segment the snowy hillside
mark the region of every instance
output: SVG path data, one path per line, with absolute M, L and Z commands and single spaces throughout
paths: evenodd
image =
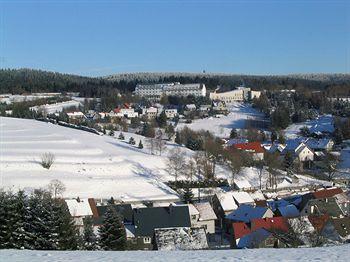
M 175 192 L 161 182 L 170 179 L 165 171 L 164 157 L 150 155 L 145 148 L 141 150 L 117 139 L 107 136 L 100 136 L 90 133 L 33 120 L 9 118 L 0 118 L 0 187 L 29 189 L 33 188 L 44 187 L 53 179 L 58 179 L 66 185 L 65 197 L 76 197 L 115 198 L 121 198 L 126 201 L 139 200 L 177 199 Z M 40 164 L 41 155 L 46 152 L 54 153 L 56 160 L 52 167 L 48 170 L 43 168 Z M 143 137 L 132 134 L 137 144 Z M 125 134 L 127 142 L 130 134 Z
M 87 262 L 100 261 L 155 261 L 221 261 L 310 261 L 348 261 L 348 255 L 350 247 L 348 243 L 348 245 L 317 248 L 306 248 L 266 249 L 227 250 L 187 251 L 124 251 L 120 252 L 112 251 L 47 251 L 9 250 L 0 250 L 0 257 L 2 262 L 15 262 L 48 261 L 52 262 L 61 261 L 83 261 Z
M 191 129 L 196 131 L 203 130 L 207 130 L 211 132 L 215 135 L 219 137 L 229 137 L 232 128 L 241 129 L 245 129 L 246 120 L 250 120 L 263 119 L 263 115 L 248 104 L 240 103 L 233 103 L 229 108 L 229 112 L 230 112 L 227 116 L 221 115 L 217 117 L 211 117 L 203 119 L 194 120 L 192 124 L 179 124 L 177 128 L 180 129 L 186 126 Z

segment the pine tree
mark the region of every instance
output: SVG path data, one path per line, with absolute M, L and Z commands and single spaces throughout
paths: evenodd
M 91 217 L 86 217 L 84 220 L 84 224 L 83 241 L 83 248 L 86 250 L 96 250 L 97 248 L 97 239 L 95 233 L 94 235 L 93 226 L 93 222 Z
M 143 145 L 141 140 L 140 139 L 138 146 L 139 149 L 143 149 Z
M 136 143 L 134 138 L 132 137 L 130 137 L 129 142 L 129 144 L 134 145 L 136 144 L 134 143 Z
M 9 197 L 8 193 L 1 191 L 0 192 L 0 249 L 8 248 L 9 246 L 8 242 L 10 241 L 8 240 L 9 236 L 8 219 L 8 214 L 7 210 L 8 210 L 10 204 L 9 201 Z
M 182 197 L 184 202 L 187 203 L 192 203 L 194 195 L 190 187 L 188 186 L 186 186 L 184 190 L 183 196 Z
M 54 210 L 54 215 L 58 217 L 56 221 L 58 232 L 58 249 L 63 250 L 76 250 L 78 247 L 78 232 L 73 219 L 70 214 L 67 206 L 65 202 L 61 200 L 57 199 L 58 200 L 53 200 Z
M 29 200 L 28 205 L 28 211 L 26 219 L 25 227 L 27 234 L 26 240 L 26 244 L 25 248 L 30 249 L 48 250 L 52 250 L 57 249 L 58 237 L 58 233 L 57 218 L 53 209 L 52 200 L 50 194 L 44 191 L 40 190 L 36 190 Z
M 112 136 L 113 138 L 114 134 L 114 130 L 110 130 L 109 132 L 109 136 Z
M 118 214 L 115 209 L 109 206 L 106 211 L 103 217 L 103 223 L 99 230 L 99 240 L 101 247 L 105 250 L 126 250 L 126 233 L 124 225 L 121 218 Z
M 123 140 L 125 139 L 124 134 L 121 132 L 119 135 L 118 139 Z
M 231 129 L 230 134 L 230 139 L 233 139 L 238 137 L 238 134 L 236 129 Z
M 12 247 L 18 249 L 24 248 L 25 244 L 26 233 L 25 228 L 25 221 L 27 210 L 27 198 L 24 192 L 23 191 L 19 191 L 14 197 L 14 204 L 13 208 L 14 212 L 14 216 L 12 222 L 13 228 L 12 232 L 13 238 L 13 242 Z
M 159 116 L 158 118 L 157 116 L 157 122 L 160 128 L 162 128 L 166 126 L 167 122 L 167 117 L 164 109 Z

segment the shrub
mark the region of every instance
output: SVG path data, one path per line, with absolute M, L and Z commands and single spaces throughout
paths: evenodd
M 48 152 L 47 152 L 42 155 L 41 156 L 41 163 L 42 167 L 47 168 L 45 169 L 50 169 L 50 168 L 54 162 L 55 158 L 55 157 L 52 153 Z

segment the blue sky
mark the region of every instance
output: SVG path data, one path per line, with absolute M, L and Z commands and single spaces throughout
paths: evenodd
M 155 1 L 138 0 L 124 1 L 70 1 L 38 0 L 32 1 L 0 0 L 0 67 L 5 68 L 32 68 L 92 76 L 98 76 L 122 72 L 202 72 L 200 71 L 257 74 L 277 74 L 319 72 L 350 72 L 350 1 L 267 1 L 227 1 L 223 0 Z

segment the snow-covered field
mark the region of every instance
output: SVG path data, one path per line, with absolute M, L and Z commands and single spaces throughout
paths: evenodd
M 28 189 L 44 187 L 53 179 L 58 179 L 66 185 L 65 197 L 85 197 L 108 198 L 112 196 L 116 199 L 120 198 L 125 201 L 146 200 L 177 199 L 177 194 L 161 182 L 171 179 L 165 170 L 165 157 L 152 155 L 145 148 L 141 150 L 122 141 L 108 136 L 100 136 L 86 132 L 33 120 L 6 118 L 1 117 L 0 124 L 0 187 L 19 189 Z M 40 165 L 41 155 L 46 152 L 54 153 L 56 159 L 52 167 L 48 170 Z M 136 146 L 143 137 L 132 134 L 136 141 Z M 130 134 L 125 133 L 126 141 L 128 141 Z M 116 131 L 116 136 L 120 135 Z
M 86 262 L 101 261 L 133 261 L 161 261 L 229 261 L 287 261 L 348 261 L 350 247 L 348 243 L 347 245 L 315 248 L 262 249 L 230 250 L 184 251 L 126 251 L 122 252 L 110 251 L 44 251 L 10 250 L 0 250 L 0 258 L 2 262 L 17 262 L 48 261 L 52 262 L 61 261 L 82 261 Z
M 191 124 L 186 124 L 182 123 L 177 126 L 178 129 L 182 129 L 185 125 L 186 126 L 191 129 L 196 131 L 203 130 L 207 130 L 211 132 L 215 135 L 219 137 L 229 137 L 232 128 L 240 129 L 244 129 L 245 127 L 246 120 L 260 120 L 264 119 L 262 114 L 253 108 L 252 108 L 250 104 L 241 103 L 237 103 L 230 105 L 229 111 L 230 113 L 226 116 L 222 115 L 219 117 L 211 117 L 203 119 L 194 120 Z
M 290 125 L 289 127 L 285 129 L 285 134 L 287 138 L 297 138 L 301 128 L 305 126 L 307 126 L 310 130 L 310 132 L 332 132 L 334 131 L 333 120 L 333 116 L 329 115 L 323 115 L 316 118 L 316 119 L 303 122 Z

